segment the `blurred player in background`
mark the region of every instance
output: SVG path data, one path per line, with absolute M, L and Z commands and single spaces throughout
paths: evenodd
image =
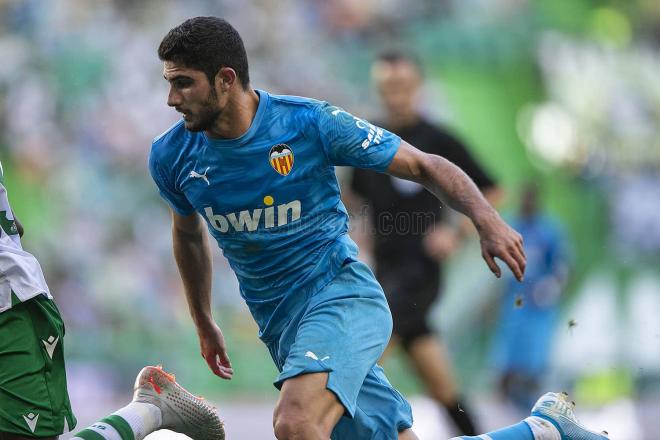
M 34 256 L 23 250 L 20 239 L 24 231 L 11 209 L 4 182 L 4 172 L 0 163 L 0 440 L 53 439 L 75 427 L 76 419 L 72 411 L 67 389 L 63 344 L 65 332 L 63 321 L 47 285 L 40 265 Z M 140 440 L 149 433 L 162 428 L 172 429 L 200 440 L 224 440 L 224 430 L 214 408 L 189 393 L 176 384 L 174 377 L 155 367 L 145 367 L 136 378 L 134 400 L 128 405 L 77 434 L 75 438 L 87 440 Z
M 427 322 L 429 311 L 439 296 L 442 273 L 441 263 L 453 253 L 465 233 L 469 232 L 469 226 L 446 217 L 454 215 L 441 207 L 436 197 L 419 184 L 387 175 L 355 168 L 351 185 L 352 194 L 368 204 L 372 234 L 362 240 L 371 245 L 378 280 L 386 295 L 393 316 L 394 328 L 390 346 L 400 343 L 419 375 L 429 395 L 439 404 L 443 406 L 461 434 L 475 435 L 476 431 L 469 411 L 464 402 L 459 402 L 457 390 L 450 363 L 442 343 L 433 333 Z M 489 202 L 495 203 L 501 193 L 495 183 L 472 157 L 463 143 L 441 128 L 431 124 L 417 110 L 417 100 L 422 80 L 421 66 L 415 58 L 403 52 L 389 51 L 381 54 L 372 67 L 372 75 L 385 108 L 385 119 L 382 126 L 424 152 L 441 156 L 452 162 L 464 171 L 484 194 Z M 402 216 L 409 219 L 409 224 L 417 230 L 390 230 L 381 223 L 386 219 L 396 219 Z
M 536 184 L 528 183 L 523 188 L 519 214 L 512 223 L 523 237 L 528 264 L 524 281 L 519 283 L 512 279 L 507 283 L 505 294 L 502 299 L 492 351 L 494 366 L 499 376 L 499 390 L 520 409 L 528 408 L 538 393 L 548 369 L 553 336 L 559 312 L 559 299 L 569 276 L 569 261 L 568 242 L 557 221 L 542 213 L 539 198 L 539 189 Z
M 357 260 L 357 248 L 348 235 L 348 215 L 341 201 L 334 169 L 335 164 L 374 169 L 421 183 L 471 219 L 479 231 L 484 259 L 498 277 L 502 274 L 494 258 L 504 261 L 520 281 L 526 265 L 520 236 L 502 220 L 465 173 L 445 159 L 419 151 L 395 135 L 324 102 L 298 97 L 272 95 L 250 87 L 247 55 L 240 35 L 227 21 L 213 17 L 195 17 L 168 31 L 157 51 L 164 64 L 164 76 L 170 85 L 167 104 L 183 114 L 183 119 L 153 141 L 148 167 L 161 195 L 172 209 L 173 249 L 200 342 L 201 352 L 213 373 L 228 380 L 234 374 L 221 330 L 211 314 L 212 269 L 207 230 L 215 238 L 239 279 L 240 288 L 280 374 L 274 383 L 281 391 L 272 422 L 277 439 L 413 439 L 411 406 L 389 383 L 377 363 L 391 337 L 392 321 L 384 294 L 367 266 Z M 534 416 L 500 432 L 510 438 L 534 438 L 533 430 L 543 433 L 587 433 L 574 421 L 570 407 L 560 395 L 546 394 L 534 410 Z M 602 438 L 566 434 L 575 439 Z M 504 438 L 493 432 L 493 440 Z

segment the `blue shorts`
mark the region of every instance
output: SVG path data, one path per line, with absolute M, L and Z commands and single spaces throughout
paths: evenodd
M 280 373 L 274 385 L 279 389 L 285 380 L 303 374 L 325 372 L 329 375 L 327 388 L 335 394 L 346 410 L 333 431 L 331 439 L 372 440 L 398 439 L 398 433 L 412 426 L 412 413 L 410 405 L 397 390 L 393 388 L 376 362 L 381 356 L 390 338 L 392 329 L 392 318 L 383 292 L 369 268 L 363 263 L 349 260 L 334 279 L 320 291 L 310 297 L 293 315 L 279 337 L 265 341 Z

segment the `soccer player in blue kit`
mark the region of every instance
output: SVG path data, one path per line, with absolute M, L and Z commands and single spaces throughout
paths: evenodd
M 299 97 L 273 95 L 250 87 L 247 56 L 240 35 L 227 21 L 213 17 L 197 17 L 185 21 L 165 35 L 157 52 L 164 65 L 164 76 L 170 85 L 167 104 L 183 114 L 183 119 L 154 140 L 148 166 L 162 197 L 169 203 L 172 213 L 173 250 L 200 343 L 201 353 L 214 373 L 224 379 L 231 379 L 233 371 L 221 330 L 212 317 L 210 303 L 212 271 L 206 229 L 215 238 L 239 280 L 240 291 L 258 325 L 260 338 L 267 346 L 280 373 L 274 384 L 281 391 L 272 422 L 277 439 L 417 439 L 412 430 L 412 413 L 408 402 L 391 386 L 377 362 L 391 337 L 392 320 L 383 291 L 366 265 L 356 260 L 357 248 L 348 235 L 348 216 L 341 200 L 333 166 L 342 165 L 373 169 L 418 182 L 438 196 L 444 195 L 452 207 L 469 216 L 479 231 L 483 257 L 496 276 L 502 275 L 494 257 L 504 261 L 519 281 L 524 276 L 525 258 L 520 235 L 503 222 L 470 179 L 460 169 L 439 156 L 425 154 L 390 133 L 325 102 Z M 606 439 L 579 426 L 564 395 L 549 393 L 540 399 L 531 416 L 521 423 L 488 435 L 493 439 Z

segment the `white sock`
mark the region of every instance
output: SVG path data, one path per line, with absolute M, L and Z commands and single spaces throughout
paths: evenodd
M 540 417 L 534 416 L 529 416 L 524 421 L 530 428 L 533 434 L 535 440 L 561 440 L 561 435 L 555 425 L 548 421 Z
M 141 440 L 147 435 L 159 429 L 162 423 L 162 414 L 160 409 L 153 404 L 141 402 L 131 402 L 131 403 L 115 412 L 114 414 L 125 420 L 131 428 L 133 432 L 135 440 Z

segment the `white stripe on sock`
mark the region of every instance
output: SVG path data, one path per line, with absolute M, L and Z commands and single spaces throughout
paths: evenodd
M 483 435 L 480 435 L 477 437 L 483 440 L 492 440 L 492 439 L 489 435 L 485 434 L 481 434 Z
M 160 409 L 153 404 L 140 402 L 131 402 L 131 403 L 117 411 L 114 414 L 124 419 L 129 425 L 133 431 L 135 440 L 141 440 L 147 435 L 160 428 L 162 421 L 162 414 Z
M 557 429 L 553 424 L 546 420 L 540 417 L 534 416 L 530 416 L 523 421 L 529 426 L 532 431 L 535 440 L 561 440 L 561 435 Z

